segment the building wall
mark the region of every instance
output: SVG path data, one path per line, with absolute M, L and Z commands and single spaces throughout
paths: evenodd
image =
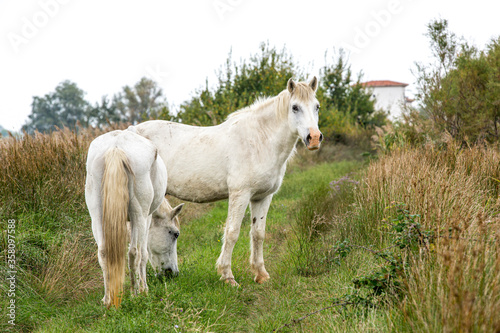
M 401 86 L 391 86 L 387 87 L 371 87 L 372 93 L 372 98 L 376 98 L 375 107 L 377 109 L 382 109 L 387 112 L 389 112 L 389 118 L 393 120 L 399 117 L 402 113 L 402 108 L 405 104 L 405 87 Z

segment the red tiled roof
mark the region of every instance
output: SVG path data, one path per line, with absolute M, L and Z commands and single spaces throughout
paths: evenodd
M 370 81 L 359 83 L 364 87 L 383 87 L 400 86 L 404 87 L 408 86 L 408 84 L 394 81 L 386 80 L 372 80 L 374 81 Z

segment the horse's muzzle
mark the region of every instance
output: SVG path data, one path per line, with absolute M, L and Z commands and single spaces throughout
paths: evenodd
M 169 276 L 173 277 L 178 276 L 179 272 L 177 269 L 174 270 L 170 268 L 166 268 L 168 269 L 165 269 L 164 274 L 165 276 Z
M 317 129 L 310 128 L 309 130 L 309 134 L 307 136 L 305 140 L 306 145 L 309 150 L 318 150 L 323 140 L 323 136 L 321 132 Z
M 161 279 L 163 277 L 167 278 L 171 278 L 175 277 L 179 275 L 179 271 L 177 269 L 173 269 L 169 267 L 169 268 L 164 269 L 159 271 L 157 275 L 157 277 Z

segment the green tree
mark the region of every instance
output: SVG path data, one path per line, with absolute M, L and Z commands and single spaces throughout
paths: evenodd
M 77 87 L 76 83 L 68 81 L 64 81 L 57 86 L 54 92 L 47 94 L 43 97 L 33 96 L 32 111 L 27 122 L 22 129 L 30 134 L 36 130 L 42 132 L 46 132 L 54 130 L 56 126 L 61 128 L 65 126 L 71 128 L 75 128 L 78 123 L 86 123 L 86 114 L 89 104 L 84 98 L 85 92 Z
M 362 73 L 359 73 L 356 80 L 353 77 L 352 71 L 345 54 L 342 48 L 338 53 L 338 55 L 333 57 L 333 64 L 326 63 L 320 72 L 320 85 L 317 94 L 318 99 L 321 105 L 319 124 L 326 138 L 332 139 L 343 142 L 346 140 L 345 136 L 357 131 L 354 127 L 359 126 L 366 128 L 372 125 L 380 126 L 385 123 L 386 117 L 384 113 L 375 111 L 374 101 L 371 97 L 371 91 L 367 90 L 361 85 Z
M 100 103 L 97 103 L 93 106 L 89 106 L 87 113 L 87 120 L 86 122 L 87 126 L 90 126 L 102 128 L 106 127 L 108 125 L 115 124 L 128 121 L 127 119 L 118 109 L 115 103 L 106 96 L 103 96 Z
M 167 116 L 169 113 L 167 102 L 162 90 L 155 81 L 144 77 L 132 87 L 126 86 L 123 87 L 123 91 L 114 96 L 113 104 L 122 116 L 120 119 L 125 119 L 129 122 L 134 124 L 147 119 L 158 117 L 160 113 Z
M 184 123 L 205 126 L 218 124 L 224 121 L 228 114 L 251 104 L 260 97 L 273 96 L 278 94 L 285 89 L 288 79 L 293 78 L 297 80 L 303 79 L 302 73 L 294 63 L 292 56 L 288 54 L 285 48 L 280 51 L 266 43 L 261 43 L 260 52 L 243 61 L 239 65 L 233 62 L 230 53 L 224 68 L 219 71 L 217 85 L 211 89 L 207 81 L 204 88 L 197 91 L 195 96 L 181 105 L 176 119 Z
M 430 43 L 436 63 L 428 65 L 417 64 L 416 74 L 418 85 L 418 92 L 417 97 L 421 104 L 423 113 L 431 119 L 438 132 L 446 131 L 459 141 L 475 142 L 486 140 L 491 142 L 499 140 L 500 102 L 500 38 L 493 39 L 485 50 L 481 51 L 456 37 L 452 32 L 448 31 L 448 22 L 444 20 L 437 20 L 432 22 L 427 26 Z

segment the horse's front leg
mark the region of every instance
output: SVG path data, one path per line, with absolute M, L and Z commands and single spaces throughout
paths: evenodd
M 148 238 L 149 228 L 151 224 L 151 220 L 152 216 L 150 215 L 147 219 L 147 224 L 144 237 L 140 243 L 141 252 L 140 273 L 140 287 L 139 292 L 143 292 L 148 293 L 148 287 L 146 277 L 146 268 L 149 256 L 147 242 Z
M 234 286 L 238 285 L 234 278 L 231 268 L 231 258 L 235 243 L 238 239 L 242 220 L 244 216 L 250 198 L 249 194 L 237 193 L 230 193 L 229 198 L 229 202 L 228 215 L 225 228 L 223 242 L 222 250 L 217 262 L 218 271 L 221 276 L 221 280 L 222 280 Z
M 250 238 L 251 252 L 250 259 L 251 269 L 255 276 L 254 281 L 258 283 L 262 283 L 268 280 L 270 277 L 264 266 L 263 249 L 263 245 L 265 237 L 266 218 L 272 198 L 272 194 L 263 199 L 258 201 L 250 201 L 251 215 L 251 227 Z

